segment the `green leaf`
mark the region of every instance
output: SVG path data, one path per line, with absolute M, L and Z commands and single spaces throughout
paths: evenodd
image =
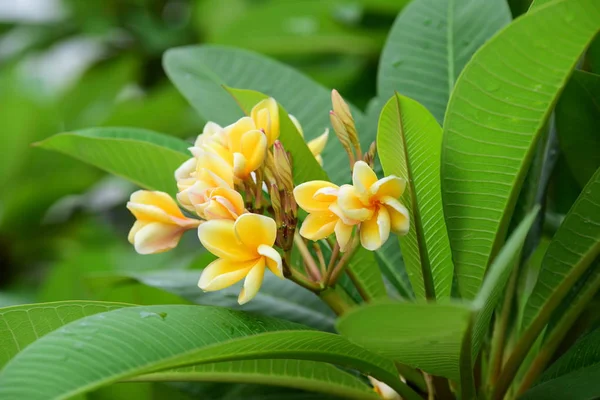
M 224 90 L 223 85 L 236 88 L 256 90 L 275 98 L 285 109 L 300 121 L 307 141 L 320 135 L 330 125 L 328 113 L 332 106 L 329 91 L 325 88 L 290 67 L 268 58 L 245 50 L 216 46 L 189 46 L 166 51 L 163 62 L 165 69 L 170 79 L 200 114 L 206 119 L 224 125 L 229 125 L 242 116 L 238 106 L 228 93 Z M 338 141 L 332 135 L 323 153 L 325 170 L 332 181 L 338 183 L 344 183 L 350 180 L 347 157 Z M 363 115 L 355 107 L 351 107 L 357 126 L 361 126 Z M 374 136 L 361 135 L 362 143 L 367 144 L 374 140 Z
M 370 350 L 401 363 L 421 369 L 431 374 L 445 377 L 455 380 L 459 380 L 459 359 L 462 340 L 467 329 L 472 310 L 466 306 L 455 304 L 381 303 L 358 308 L 349 312 L 340 318 L 337 323 L 338 331 L 352 341 Z
M 136 381 L 164 381 L 168 382 L 195 381 L 249 383 L 255 384 L 276 385 L 293 388 L 314 391 L 350 399 L 379 399 L 378 395 L 368 386 L 355 377 L 329 364 L 320 362 L 276 359 L 262 359 L 225 362 L 201 365 L 145 375 L 132 379 Z
M 544 258 L 537 282 L 526 304 L 523 317 L 522 328 L 526 329 L 541 313 L 546 314 L 555 309 L 578 279 L 583 275 L 593 261 L 600 253 L 600 168 L 585 188 L 571 209 L 551 242 Z
M 310 151 L 302 137 L 289 117 L 287 112 L 279 103 L 280 134 L 279 138 L 286 150 L 292 154 L 293 165 L 294 183 L 298 185 L 310 180 L 328 180 L 327 176 Z M 252 109 L 258 102 L 269 97 L 265 94 L 252 90 L 236 89 L 227 87 L 226 89 L 233 97 L 246 115 L 250 115 Z
M 391 239 L 387 241 L 379 250 L 374 253 L 379 263 L 380 269 L 384 276 L 403 298 L 408 299 L 412 299 L 415 297 L 406 271 L 405 266 L 400 249 L 399 242 L 400 241 Z
M 282 319 L 303 324 L 320 330 L 333 331 L 335 315 L 327 305 L 311 292 L 288 280 L 283 280 L 271 274 L 266 274 L 260 290 L 252 301 L 240 306 L 237 300 L 241 287 L 237 286 L 231 287 L 215 292 L 204 292 L 198 289 L 197 283 L 200 275 L 200 271 L 172 270 L 144 273 L 124 274 L 125 279 L 131 278 L 145 285 L 163 290 L 177 295 L 196 304 L 217 306 L 231 308 Z
M 377 138 L 378 152 L 385 174 L 398 176 L 407 179 L 406 192 L 401 199 L 409 210 L 411 225 L 407 235 L 400 237 L 400 243 L 407 272 L 417 298 L 448 298 L 451 292 L 453 271 L 452 256 L 443 213 L 440 183 L 440 156 L 442 140 L 442 130 L 431 114 L 418 102 L 396 94 L 383 108 L 380 118 Z
M 582 71 L 575 71 L 556 106 L 556 122 L 561 148 L 572 173 L 582 187 L 585 185 L 600 165 L 600 155 L 597 150 L 600 146 L 600 132 L 598 128 L 598 121 L 600 121 L 600 76 Z
M 420 102 L 432 113 L 441 125 L 448 101 L 456 80 L 464 67 L 478 48 L 500 29 L 511 21 L 510 11 L 505 0 L 480 0 L 468 1 L 446 0 L 414 0 L 398 16 L 390 32 L 381 56 L 378 74 L 378 97 L 387 98 L 397 91 Z
M 399 380 L 393 362 L 354 345 L 339 335 L 307 330 L 302 325 L 217 307 L 175 305 L 131 307 L 100 314 L 76 321 L 37 340 L 5 366 L 0 373 L 0 399 L 63 399 L 92 390 L 106 384 L 148 373 L 204 363 L 250 359 L 264 359 L 287 358 L 335 363 L 365 372 L 387 383 L 399 392 L 411 391 Z
M 92 128 L 78 131 L 58 134 L 36 144 L 40 147 L 57 151 L 68 155 L 95 166 L 113 174 L 125 178 L 146 189 L 164 191 L 173 195 L 176 194 L 176 182 L 174 176 L 175 170 L 192 155 L 186 149 L 191 146 L 182 140 L 146 130 L 133 128 Z
M 70 322 L 84 317 L 128 306 L 127 304 L 89 301 L 63 301 L 65 302 L 43 303 L 22 305 L 0 308 L 0 342 L 2 351 L 0 353 L 0 369 L 12 358 L 32 342 Z
M 595 0 L 561 0 L 537 9 L 516 20 L 483 46 L 464 69 L 452 94 L 445 120 L 442 159 L 442 184 L 445 212 L 460 291 L 465 298 L 474 298 L 482 282 L 486 269 L 504 241 L 509 221 L 540 132 L 572 70 L 586 47 L 600 28 L 600 8 Z
M 358 283 L 357 287 L 362 291 L 361 296 L 367 299 L 372 300 L 376 299 L 387 298 L 387 291 L 384 284 L 383 277 L 375 257 L 375 253 L 367 250 L 360 246 L 353 255 L 347 266 L 346 273 L 348 273 L 353 281 Z

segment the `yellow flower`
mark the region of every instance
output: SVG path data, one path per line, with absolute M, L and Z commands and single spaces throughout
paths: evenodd
M 218 155 L 200 148 L 195 147 L 190 149 L 194 155 L 193 159 L 187 161 L 176 171 L 175 175 L 179 191 L 177 198 L 180 204 L 185 208 L 191 211 L 196 211 L 196 205 L 199 201 L 190 199 L 190 194 L 194 192 L 197 196 L 202 190 L 213 189 L 220 187 L 229 188 L 234 188 L 234 178 L 233 171 L 230 165 Z
M 132 194 L 127 207 L 137 219 L 129 233 L 128 239 L 134 246 L 137 252 L 141 254 L 151 254 L 164 252 L 176 247 L 183 233 L 187 230 L 195 228 L 200 224 L 199 220 L 191 219 L 185 217 L 175 202 L 168 194 L 161 192 L 140 190 Z
M 361 221 L 360 228 L 360 234 L 361 244 L 368 250 L 375 250 L 382 246 L 388 238 L 390 231 L 402 236 L 409 231 L 409 212 L 398 200 L 404 191 L 406 183 L 404 179 L 394 176 L 388 176 L 378 180 L 376 175 L 365 161 L 359 161 L 354 164 L 353 175 L 353 185 L 343 185 L 339 190 L 337 203 L 341 211 L 346 217 L 354 220 Z
M 198 229 L 199 239 L 204 247 L 219 258 L 210 264 L 203 270 L 198 285 L 203 291 L 216 291 L 230 286 L 245 278 L 243 288 L 238 299 L 239 304 L 244 304 L 254 298 L 260 288 L 266 268 L 283 279 L 281 255 L 273 248 L 277 233 L 276 222 L 268 217 L 256 214 L 247 213 L 240 216 L 235 222 L 231 220 L 213 220 L 203 223 Z
M 194 145 L 196 147 L 201 147 L 211 141 L 221 141 L 224 134 L 224 128 L 217 124 L 213 122 L 209 121 L 205 125 L 202 133 L 197 138 Z
M 337 203 L 339 188 L 337 185 L 326 181 L 310 181 L 297 186 L 293 191 L 296 202 L 303 209 L 309 213 L 303 223 L 299 232 L 304 238 L 315 241 L 326 238 L 335 232 L 337 240 L 341 250 L 345 251 L 352 235 L 353 226 L 359 222 L 347 217 L 341 213 Z
M 313 155 L 317 161 L 322 167 L 323 164 L 323 160 L 321 155 L 326 145 L 328 139 L 329 129 L 327 128 L 321 135 L 316 138 L 309 141 L 307 145 Z M 304 137 L 303 129 L 300 123 L 294 116 L 290 114 L 289 116 L 292 121 L 297 129 L 301 136 Z
M 251 117 L 255 124 L 257 129 L 261 130 L 266 134 L 268 147 L 269 147 L 278 139 L 280 132 L 279 109 L 277 102 L 272 97 L 261 101 L 255 105 L 251 111 Z
M 236 218 L 245 212 L 244 201 L 240 193 L 228 187 L 213 187 L 202 181 L 198 181 L 186 191 L 187 198 L 189 202 L 200 217 L 207 220 L 218 219 L 227 219 L 236 220 Z

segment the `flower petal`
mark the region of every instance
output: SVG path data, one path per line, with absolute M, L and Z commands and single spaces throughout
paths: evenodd
M 238 240 L 234 230 L 234 221 L 230 220 L 211 220 L 200 225 L 198 229 L 198 236 L 203 246 L 210 252 L 218 257 L 234 261 L 247 261 L 257 258 L 256 252 L 250 251 Z
M 216 176 L 229 187 L 233 187 L 233 170 L 231 165 L 218 155 L 205 150 L 196 151 L 197 165 L 197 180 L 207 180 L 206 176 Z
M 397 177 L 393 175 L 390 175 L 379 180 L 372 185 L 370 189 L 371 195 L 379 198 L 386 197 L 391 197 L 397 199 L 402 195 L 405 189 L 406 185 L 406 180 L 402 178 Z
M 197 160 L 194 156 L 183 163 L 175 172 L 175 178 L 177 181 L 190 178 L 195 171 L 196 169 Z
M 335 232 L 337 241 L 341 251 L 343 252 L 347 250 L 348 245 L 352 236 L 354 226 L 345 224 L 341 219 L 335 224 Z
M 383 197 L 382 202 L 385 206 L 390 216 L 390 227 L 392 231 L 398 235 L 404 235 L 408 233 L 410 226 L 410 218 L 408 209 L 403 205 L 396 199 L 391 197 Z
M 373 251 L 381 247 L 389 237 L 390 227 L 390 217 L 385 207 L 380 207 L 376 214 L 372 218 L 361 223 L 360 234 L 361 244 L 367 249 Z
M 304 221 L 299 232 L 301 236 L 307 239 L 315 241 L 328 237 L 333 233 L 337 222 L 339 220 L 337 216 L 330 212 L 327 211 L 323 212 L 317 212 L 309 214 Z
M 257 214 L 249 213 L 243 214 L 236 220 L 234 228 L 235 234 L 239 241 L 250 251 L 257 253 L 259 245 L 273 246 L 274 245 L 277 233 L 277 229 L 275 221 L 269 217 Z
M 258 253 L 265 257 L 267 266 L 271 271 L 273 273 L 277 276 L 283 279 L 284 278 L 283 273 L 282 259 L 280 254 L 273 247 L 264 245 L 260 245 L 258 248 Z
M 257 263 L 251 268 L 247 275 L 242 289 L 238 298 L 238 303 L 242 305 L 248 302 L 254 298 L 260 289 L 263 281 L 265 269 L 265 260 L 262 256 Z
M 238 121 L 231 125 L 225 128 L 226 133 L 227 137 L 228 148 L 233 152 L 241 152 L 242 144 L 242 137 L 249 131 L 258 129 L 255 123 L 252 118 L 248 117 L 241 117 Z
M 172 249 L 176 247 L 185 229 L 179 226 L 170 224 L 166 224 L 158 222 L 152 222 L 143 225 L 140 229 L 137 230 L 133 236 L 133 242 L 135 250 L 140 254 L 152 254 L 161 253 Z
M 323 151 L 326 145 L 328 138 L 329 133 L 329 129 L 326 129 L 325 132 L 316 138 L 312 140 L 310 140 L 307 144 L 309 148 L 314 156 L 320 155 Z
M 337 191 L 338 186 L 330 182 L 318 180 L 303 183 L 295 187 L 293 192 L 296 202 L 301 208 L 310 213 L 311 212 L 326 211 L 331 203 L 335 201 L 337 197 L 331 190 Z
M 280 132 L 279 109 L 277 102 L 273 98 L 269 98 L 263 100 L 254 106 L 251 112 L 251 117 L 254 121 L 258 129 L 264 130 L 268 140 L 268 146 L 271 146 L 278 137 Z
M 241 151 L 244 155 L 247 161 L 246 169 L 248 173 L 257 170 L 262 164 L 265 158 L 267 147 L 267 137 L 263 132 L 256 130 L 245 132 L 241 140 Z
M 339 190 L 337 204 L 341 210 L 342 213 L 348 218 L 359 221 L 364 221 L 371 218 L 374 212 L 373 208 L 364 204 L 360 198 L 357 189 L 351 185 L 342 185 Z
M 136 220 L 133 225 L 129 232 L 128 237 L 128 241 L 132 244 L 134 244 L 134 239 L 137 232 L 147 224 L 141 221 L 137 220 Z
M 174 199 L 169 194 L 158 191 L 152 191 L 140 190 L 133 193 L 130 198 L 130 203 L 135 203 L 157 207 L 165 212 L 165 213 L 178 218 L 185 218 Z
M 223 289 L 232 285 L 244 278 L 255 264 L 257 260 L 252 260 L 244 262 L 237 262 L 224 259 L 217 259 L 204 268 L 200 277 L 198 284 L 199 288 L 205 291 L 214 291 Z
M 288 114 L 288 116 L 293 123 L 301 137 L 304 137 L 304 134 L 303 129 L 299 121 L 296 117 L 291 114 Z
M 358 161 L 354 164 L 353 171 L 353 184 L 356 188 L 359 194 L 363 194 L 369 191 L 370 187 L 378 181 L 377 177 L 375 173 L 366 162 L 362 161 Z

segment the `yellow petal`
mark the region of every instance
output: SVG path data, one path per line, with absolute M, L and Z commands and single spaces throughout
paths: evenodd
M 184 162 L 175 172 L 175 179 L 178 181 L 190 178 L 195 171 L 196 167 L 197 161 L 195 157 L 193 157 Z
M 205 151 L 217 155 L 229 165 L 231 166 L 233 162 L 233 155 L 229 148 L 218 140 L 207 140 L 199 147 L 194 147 L 189 150 L 197 157 L 196 155 L 203 151 Z
M 249 131 L 258 129 L 255 123 L 252 118 L 248 117 L 242 117 L 241 119 L 226 128 L 226 132 L 228 143 L 228 147 L 232 153 L 237 152 L 241 152 L 242 145 L 241 144 L 243 136 Z
M 402 178 L 397 177 L 393 175 L 390 175 L 379 180 L 372 185 L 370 189 L 371 195 L 378 198 L 387 197 L 391 197 L 397 199 L 401 196 L 405 189 L 406 185 L 406 181 Z
M 198 229 L 198 236 L 203 246 L 210 252 L 218 257 L 234 261 L 246 261 L 258 258 L 256 252 L 249 251 L 238 239 L 234 230 L 234 221 L 230 220 L 219 219 L 208 221 L 200 225 Z
M 385 207 L 380 207 L 376 214 L 372 218 L 361 223 L 360 230 L 360 237 L 362 246 L 369 250 L 374 251 L 381 247 L 389 237 L 390 227 L 390 216 Z
M 277 276 L 283 279 L 284 278 L 283 273 L 282 259 L 280 254 L 273 247 L 264 245 L 260 245 L 258 248 L 258 253 L 265 257 L 267 266 L 271 271 L 273 273 Z
M 317 212 L 309 214 L 304 221 L 299 232 L 301 236 L 307 239 L 315 241 L 328 237 L 333 233 L 337 222 L 339 220 L 337 216 L 329 211 Z
M 218 138 L 223 132 L 223 128 L 219 125 L 213 122 L 208 121 L 205 125 L 202 133 L 197 138 L 195 142 L 195 147 L 200 147 L 210 140 L 214 140 Z
M 172 249 L 176 247 L 185 229 L 179 226 L 170 224 L 166 224 L 158 222 L 152 222 L 143 225 L 140 229 L 137 230 L 133 236 L 133 242 L 135 250 L 140 254 L 152 254 L 161 253 Z
M 410 226 L 410 221 L 409 212 L 407 208 L 403 205 L 396 199 L 391 197 L 385 197 L 381 200 L 386 208 L 390 216 L 390 227 L 392 231 L 398 235 L 404 235 L 408 233 Z
M 280 129 L 279 112 L 279 108 L 276 101 L 272 98 L 264 99 L 252 108 L 251 112 L 251 117 L 256 124 L 256 127 L 263 130 L 267 136 L 268 142 L 268 146 L 271 146 L 279 136 Z
M 202 217 L 208 220 L 215 219 L 229 219 L 234 220 L 240 215 L 245 212 L 244 201 L 240 193 L 232 189 L 220 187 L 215 189 L 210 190 L 207 194 L 207 201 L 196 205 L 195 211 Z
M 178 206 L 171 196 L 166 193 L 157 191 L 152 191 L 140 190 L 133 193 L 130 198 L 130 203 L 152 206 L 159 208 L 167 214 L 179 218 L 185 218 Z
M 294 188 L 293 193 L 297 204 L 303 209 L 308 212 L 326 211 L 331 203 L 335 201 L 337 197 L 337 192 L 338 186 L 330 182 L 317 180 L 303 183 Z
M 336 215 L 344 224 L 352 226 L 357 224 L 361 221 L 350 218 L 343 212 L 341 208 L 338 204 L 337 202 L 333 203 L 329 206 L 329 211 L 330 211 Z
M 233 153 L 233 172 L 236 177 L 240 179 L 245 180 L 249 175 L 249 171 L 247 171 L 247 160 L 245 156 L 241 153 Z
M 327 128 L 324 133 L 316 138 L 308 142 L 308 146 L 314 156 L 320 155 L 324 149 L 326 145 L 328 138 L 329 131 Z
M 254 265 L 256 264 L 257 260 L 252 260 L 244 262 L 236 262 L 224 259 L 218 259 L 209 264 L 202 272 L 198 285 L 201 290 L 208 291 L 214 291 L 223 289 L 232 285 L 238 282 L 245 277 Z
M 203 180 L 197 180 L 194 184 L 187 188 L 181 191 L 177 195 L 177 199 L 182 206 L 187 209 L 194 212 L 199 204 L 204 204 L 207 200 L 207 193 L 213 188 L 213 183 L 209 183 Z
M 353 171 L 353 184 L 356 188 L 360 195 L 361 194 L 368 192 L 371 186 L 377 182 L 377 176 L 367 163 L 363 161 L 358 161 L 354 164 Z
M 319 165 L 322 166 L 323 166 L 323 159 L 321 155 L 316 155 L 315 158 Z
M 356 187 L 349 185 L 342 185 L 339 190 L 337 204 L 344 215 L 348 218 L 359 221 L 364 221 L 371 218 L 374 211 L 372 206 L 366 206 L 361 200 Z
M 304 134 L 303 129 L 299 121 L 296 117 L 291 114 L 288 114 L 288 116 L 293 123 L 297 130 L 300 135 L 300 136 L 304 137 Z
M 254 265 L 248 273 L 244 282 L 243 287 L 238 298 L 238 303 L 242 305 L 248 302 L 254 298 L 258 292 L 261 286 L 264 277 L 265 267 L 265 260 L 261 257 L 258 262 Z
M 351 238 L 353 230 L 353 226 L 345 224 L 341 219 L 335 224 L 335 229 L 336 239 L 340 248 L 342 252 L 346 251 Z
M 275 221 L 269 217 L 257 214 L 249 213 L 243 214 L 236 220 L 234 230 L 237 238 L 248 250 L 258 254 L 258 247 L 261 245 L 272 246 L 274 245 L 277 233 L 277 229 Z
M 222 158 L 216 154 L 204 150 L 196 151 L 197 164 L 196 177 L 199 180 L 207 180 L 212 176 L 216 176 L 226 186 L 233 187 L 233 170 L 231 165 L 229 164 Z M 220 184 L 215 186 L 221 186 Z
M 129 232 L 128 236 L 128 240 L 131 244 L 135 244 L 134 243 L 135 234 L 147 223 L 141 222 L 143 221 L 136 220 L 133 225 Z
M 244 134 L 241 140 L 241 152 L 245 157 L 247 161 L 246 169 L 249 173 L 258 169 L 264 161 L 267 148 L 267 137 L 263 132 L 256 130 L 251 130 Z

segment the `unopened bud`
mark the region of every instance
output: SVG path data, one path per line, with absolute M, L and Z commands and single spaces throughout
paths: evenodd
M 332 92 L 332 99 L 333 111 L 338 117 L 345 128 L 350 142 L 356 153 L 357 158 L 361 159 L 361 150 L 360 143 L 354 120 L 349 107 L 337 90 L 333 89 Z
M 273 214 L 278 228 L 282 226 L 283 220 L 282 221 L 281 199 L 281 195 L 278 189 L 276 184 L 272 183 L 269 187 L 269 192 L 271 203 L 273 210 Z
M 376 141 L 372 142 L 367 153 L 365 153 L 363 160 L 372 168 L 374 167 L 374 163 L 376 152 Z
M 352 144 L 348 135 L 346 128 L 338 116 L 334 111 L 330 111 L 330 120 L 335 133 L 342 146 L 348 155 L 350 162 L 350 166 L 354 165 L 355 161 L 354 154 L 352 148 Z
M 280 187 L 279 189 L 285 191 L 292 192 L 294 187 L 292 169 L 290 157 L 279 140 L 274 142 L 273 150 L 274 164 L 275 168 L 273 172 Z

